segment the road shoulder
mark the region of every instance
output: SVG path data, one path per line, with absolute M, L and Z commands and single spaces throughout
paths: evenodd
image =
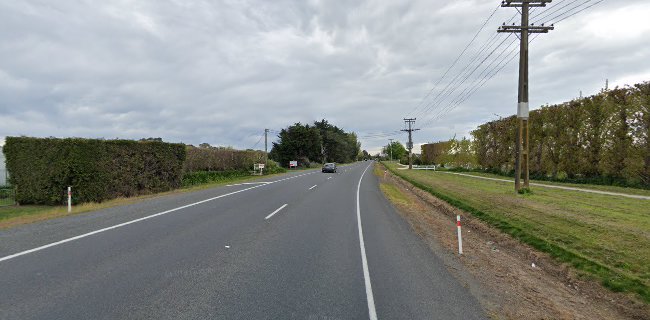
M 471 283 L 472 278 L 455 276 L 442 258 L 432 252 L 418 236 L 411 231 L 411 225 L 397 213 L 396 209 L 386 198 L 380 189 L 380 179 L 369 171 L 363 182 L 361 190 L 361 217 L 363 221 L 370 274 L 375 295 L 378 319 L 486 319 L 487 315 L 476 297 L 478 291 L 469 289 L 479 287 Z

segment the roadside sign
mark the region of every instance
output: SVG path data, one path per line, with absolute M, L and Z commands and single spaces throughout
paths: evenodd
M 296 161 L 290 161 L 290 165 L 289 163 L 290 168 L 292 167 L 296 167 L 298 166 L 298 162 Z
M 261 164 L 255 163 L 254 165 L 254 169 L 253 174 L 256 175 L 263 175 L 263 170 L 265 166 L 265 164 Z

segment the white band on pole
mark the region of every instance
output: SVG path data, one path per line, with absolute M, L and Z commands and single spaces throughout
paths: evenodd
M 458 248 L 459 254 L 463 255 L 462 242 L 462 237 L 461 228 L 460 215 L 457 215 L 457 228 L 458 244 Z
M 517 117 L 523 119 L 528 119 L 529 117 L 529 103 L 527 102 L 521 102 L 518 104 L 518 108 Z

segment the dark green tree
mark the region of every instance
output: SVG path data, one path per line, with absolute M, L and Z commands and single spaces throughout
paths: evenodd
M 282 129 L 278 135 L 279 141 L 274 143 L 270 155 L 271 159 L 279 162 L 281 166 L 288 166 L 290 161 L 298 161 L 300 165 L 309 165 L 310 162 L 320 160 L 322 156 L 321 154 L 322 140 L 318 128 L 305 124 L 297 123 L 285 129 Z
M 334 162 L 345 163 L 355 161 L 360 151 L 360 144 L 357 140 L 356 134 L 352 133 L 347 133 L 342 129 L 329 123 L 328 120 L 322 120 L 314 123 L 314 125 L 319 131 L 322 138 L 322 157 L 320 160 L 323 162 Z
M 278 136 L 281 141 L 274 143 L 270 154 L 270 158 L 279 162 L 284 166 L 288 165 L 288 162 L 294 160 L 298 161 L 302 164 L 307 164 L 311 162 L 317 162 L 322 163 L 327 162 L 348 163 L 356 160 L 361 151 L 361 145 L 358 141 L 356 134 L 347 132 L 329 123 L 325 120 L 321 120 L 311 125 L 304 125 L 299 123 L 282 130 Z

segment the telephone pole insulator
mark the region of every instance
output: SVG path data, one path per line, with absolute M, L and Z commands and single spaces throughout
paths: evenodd
M 523 170 L 524 181 L 523 188 L 529 188 L 529 110 L 528 56 L 529 35 L 533 33 L 547 33 L 551 30 L 554 30 L 554 26 L 534 26 L 529 24 L 530 7 L 544 7 L 553 0 L 503 0 L 501 7 L 514 7 L 521 8 L 521 25 L 517 26 L 514 25 L 510 26 L 504 24 L 498 28 L 497 33 L 517 33 L 520 40 L 519 86 L 518 87 L 518 101 L 517 114 L 519 125 L 516 138 L 515 155 L 515 191 L 520 193 L 521 187 L 521 178 Z
M 406 119 L 407 118 L 403 119 L 408 126 L 408 129 L 404 129 L 400 131 L 408 132 L 408 137 L 409 139 L 407 144 L 407 148 L 409 151 L 409 170 L 413 169 L 412 168 L 412 153 L 413 145 L 412 136 L 412 132 L 420 130 L 421 129 L 413 129 L 412 126 L 415 122 L 417 118 L 410 118 Z

